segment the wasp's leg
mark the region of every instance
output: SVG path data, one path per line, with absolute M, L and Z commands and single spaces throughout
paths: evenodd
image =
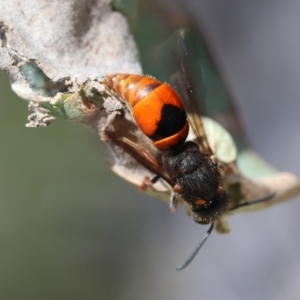
M 178 204 L 178 197 L 174 191 L 172 190 L 171 192 L 169 204 L 171 213 L 176 213 Z
M 145 177 L 141 184 L 139 188 L 140 188 L 141 191 L 145 191 L 149 185 L 150 186 L 151 186 L 157 182 L 161 177 L 158 175 L 154 175 L 151 179 L 149 176 L 145 176 Z

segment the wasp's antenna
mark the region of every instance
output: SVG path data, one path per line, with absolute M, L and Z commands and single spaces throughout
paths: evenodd
M 181 270 L 182 270 L 188 266 L 197 254 L 204 244 L 207 239 L 211 233 L 214 227 L 214 223 L 213 222 L 210 226 L 203 239 L 197 246 L 193 252 L 191 254 L 186 260 L 184 263 L 178 266 L 177 266 L 176 270 L 180 271 Z
M 237 204 L 237 205 L 232 207 L 230 210 L 230 211 L 238 209 L 242 207 L 248 206 L 256 204 L 267 201 L 273 198 L 276 194 L 276 192 L 273 192 L 264 197 L 258 199 L 254 201 L 248 202 L 248 201 L 241 203 Z

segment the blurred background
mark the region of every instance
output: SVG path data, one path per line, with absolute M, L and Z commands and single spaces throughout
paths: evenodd
M 195 224 L 180 208 L 177 214 L 171 215 L 166 204 L 139 193 L 135 188 L 113 174 L 106 163 L 103 146 L 96 136 L 80 125 L 59 120 L 42 129 L 25 129 L 27 114 L 26 102 L 13 95 L 5 74 L 0 73 L 1 96 L 0 110 L 0 299 L 33 299 L 195 299 L 298 299 L 300 291 L 300 198 L 263 211 L 230 217 L 231 234 L 223 236 L 213 233 L 200 253 L 186 271 L 176 272 L 175 266 L 187 257 L 208 228 Z M 162 38 L 162 34 L 190 22 L 200 26 L 208 36 L 228 81 L 233 89 L 246 131 L 253 147 L 265 159 L 281 171 L 289 171 L 300 177 L 300 117 L 300 63 L 299 56 L 300 2 L 295 0 L 279 1 L 204 1 L 195 0 L 165 1 L 149 5 L 141 1 L 138 11 L 131 7 L 133 30 L 137 36 L 145 71 L 151 74 L 151 61 L 147 61 L 147 49 L 150 38 Z

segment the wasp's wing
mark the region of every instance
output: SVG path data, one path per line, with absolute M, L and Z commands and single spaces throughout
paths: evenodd
M 239 115 L 235 106 L 231 89 L 228 88 L 228 84 L 220 72 L 220 68 L 212 54 L 208 46 L 204 34 L 197 29 L 180 29 L 161 45 L 156 48 L 155 55 L 157 63 L 160 67 L 161 78 L 167 81 L 171 81 L 172 85 L 182 99 L 187 110 L 190 116 L 191 125 L 197 136 L 205 136 L 203 127 L 200 116 L 207 116 L 221 124 L 231 134 L 240 151 L 247 149 L 248 142 L 241 123 Z M 205 147 L 205 140 L 201 139 Z M 197 131 L 193 128 L 196 127 Z
M 128 154 L 135 159 L 142 165 L 147 169 L 158 176 L 163 179 L 172 186 L 176 185 L 172 179 L 171 179 L 167 172 L 162 169 L 157 161 L 145 147 L 137 144 L 133 142 L 127 138 L 121 136 L 115 135 L 117 134 L 107 132 L 105 140 L 109 140 L 113 142 L 124 150 Z
M 194 73 L 193 71 L 194 65 L 189 64 L 188 59 L 190 55 L 187 45 L 185 37 L 185 30 L 180 30 L 178 33 L 178 42 L 177 46 L 178 52 L 179 57 L 175 61 L 178 65 L 178 72 L 171 76 L 171 83 L 183 102 L 188 115 L 189 122 L 196 137 L 196 141 L 198 144 L 202 152 L 209 155 L 214 154 L 209 145 L 203 124 L 201 118 L 200 108 L 198 103 L 204 101 L 205 91 L 205 86 L 202 75 L 197 83 L 193 82 L 193 78 L 190 74 Z M 199 89 L 201 94 L 196 95 L 194 86 L 196 85 Z
M 200 148 L 201 152 L 210 155 L 214 154 L 210 147 L 206 134 L 203 124 L 201 119 L 200 110 L 197 104 L 193 90 L 190 85 L 185 73 L 181 72 L 178 72 L 171 77 L 172 86 L 180 97 L 183 103 L 187 113 L 189 123 L 193 131 L 196 136 L 196 141 Z

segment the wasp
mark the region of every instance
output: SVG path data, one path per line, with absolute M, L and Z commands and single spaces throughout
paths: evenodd
M 194 221 L 201 224 L 208 224 L 219 218 L 225 211 L 230 200 L 222 185 L 221 174 L 218 161 L 208 144 L 201 120 L 192 118 L 188 121 L 186 110 L 181 100 L 174 90 L 167 84 L 150 77 L 130 74 L 107 75 L 104 84 L 127 103 L 138 126 L 146 136 L 150 138 L 158 151 L 158 158 L 153 158 L 146 148 L 140 151 L 140 146 L 124 138 L 120 139 L 123 148 L 142 164 L 156 174 L 155 180 L 162 177 L 172 188 L 174 193 L 171 206 L 176 207 L 178 194 L 191 207 Z M 190 126 L 198 133 L 197 137 L 198 143 L 186 140 Z
M 112 74 L 106 76 L 103 82 L 108 88 L 127 104 L 138 126 L 143 133 L 152 140 L 153 144 L 157 150 L 157 156 L 153 156 L 146 148 L 124 137 L 108 133 L 108 137 L 122 148 L 146 168 L 155 174 L 150 183 L 155 183 L 160 177 L 172 187 L 171 203 L 172 211 L 176 210 L 178 200 L 182 199 L 191 209 L 194 221 L 200 224 L 212 224 L 204 239 L 189 259 L 177 269 L 182 269 L 189 263 L 199 250 L 212 230 L 214 222 L 227 210 L 229 203 L 229 197 L 222 183 L 222 173 L 218 160 L 211 149 L 208 142 L 203 125 L 196 110 L 197 106 L 187 100 L 183 104 L 182 100 L 170 86 L 151 77 L 131 74 Z M 196 142 L 186 140 L 190 127 L 196 135 Z

